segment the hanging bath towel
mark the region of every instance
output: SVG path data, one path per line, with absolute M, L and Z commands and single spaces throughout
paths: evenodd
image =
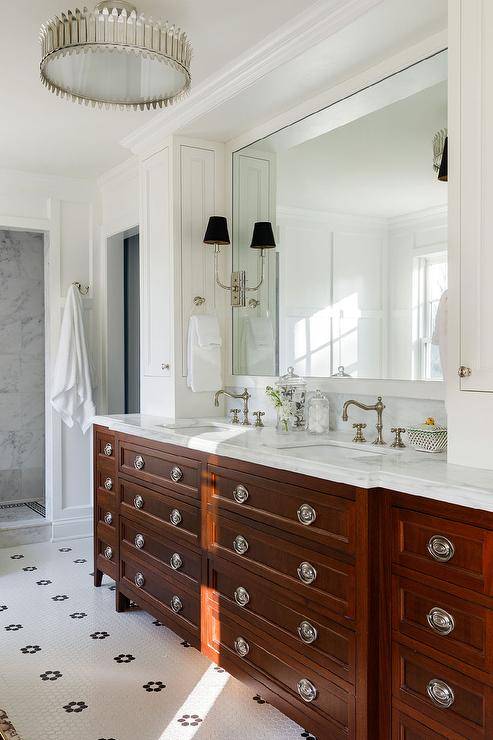
M 63 316 L 58 350 L 55 365 L 51 402 L 52 406 L 61 416 L 65 424 L 70 428 L 77 422 L 85 434 L 96 412 L 93 396 L 90 362 L 84 328 L 82 299 L 76 286 L 71 285 L 68 291 Z
M 218 318 L 214 315 L 192 315 L 189 322 L 188 345 L 188 364 L 187 385 L 194 392 L 207 392 L 219 390 L 222 386 L 222 359 L 221 350 L 222 342 Z

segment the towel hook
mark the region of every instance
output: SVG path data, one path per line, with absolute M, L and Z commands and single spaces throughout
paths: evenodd
M 79 290 L 80 294 L 84 296 L 88 295 L 90 288 L 90 286 L 84 286 L 79 282 L 74 282 L 73 285 Z

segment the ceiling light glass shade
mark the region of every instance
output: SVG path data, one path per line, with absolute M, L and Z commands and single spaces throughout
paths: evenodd
M 183 96 L 188 91 L 191 82 L 190 67 L 192 50 L 185 33 L 166 22 L 155 21 L 138 14 L 129 3 L 115 1 L 109 5 L 101 2 L 92 13 L 86 9 L 70 11 L 49 21 L 41 27 L 40 38 L 42 48 L 41 81 L 53 92 L 79 102 L 106 107 L 145 109 L 167 106 Z

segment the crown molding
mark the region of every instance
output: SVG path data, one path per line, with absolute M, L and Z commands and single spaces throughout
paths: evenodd
M 159 149 L 162 142 L 177 130 L 229 100 L 281 65 L 301 54 L 346 26 L 384 0 L 319 0 L 313 6 L 295 17 L 216 73 L 193 88 L 189 96 L 174 107 L 160 113 L 148 123 L 134 131 L 120 142 L 122 146 L 141 156 L 150 155 Z
M 139 173 L 139 160 L 137 156 L 130 156 L 129 158 L 109 170 L 105 171 L 97 180 L 97 184 L 99 188 L 104 187 L 117 181 L 131 177 L 138 177 Z

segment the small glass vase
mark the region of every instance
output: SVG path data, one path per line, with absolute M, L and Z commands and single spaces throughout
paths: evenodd
M 290 432 L 292 424 L 292 420 L 290 416 L 286 417 L 284 413 L 279 409 L 277 411 L 276 432 L 280 434 L 286 434 Z

